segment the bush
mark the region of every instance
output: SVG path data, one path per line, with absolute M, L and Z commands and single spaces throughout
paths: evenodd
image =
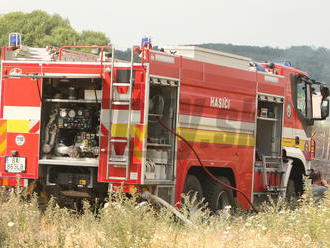
M 138 204 L 137 197 L 128 198 L 119 192 L 110 196 L 112 200 L 106 203 L 104 207 L 97 212 L 93 211 L 89 203 L 85 201 L 83 213 L 64 208 L 59 208 L 54 200 L 50 200 L 47 209 L 43 212 L 39 210 L 37 198 L 33 196 L 30 201 L 22 201 L 20 196 L 14 192 L 6 192 L 2 191 L 0 195 L 0 247 L 119 247 L 239 247 L 310 247 L 330 247 L 330 200 L 329 196 L 317 206 L 307 193 L 300 201 L 299 207 L 292 209 L 283 202 L 272 202 L 262 207 L 259 214 L 238 213 L 234 216 L 230 213 L 230 209 L 226 209 L 215 215 L 211 215 L 202 207 L 196 209 L 196 204 L 188 200 L 180 210 L 183 215 L 191 221 L 194 225 L 188 225 L 173 216 L 171 212 L 165 209 L 156 210 L 148 204 Z

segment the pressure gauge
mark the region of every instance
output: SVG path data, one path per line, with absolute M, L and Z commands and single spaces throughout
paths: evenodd
M 83 115 L 83 111 L 82 110 L 78 110 L 77 112 L 78 116 L 82 116 Z
M 71 118 L 74 118 L 76 116 L 76 112 L 72 109 L 68 112 L 68 116 Z
M 66 109 L 61 109 L 59 113 L 60 117 L 62 117 L 63 118 L 67 116 L 67 112 Z

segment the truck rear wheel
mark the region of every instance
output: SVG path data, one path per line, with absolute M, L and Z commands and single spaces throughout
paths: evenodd
M 201 184 L 197 177 L 193 175 L 188 174 L 185 182 L 184 189 L 183 193 L 191 196 L 194 194 L 196 194 L 198 202 L 199 201 L 201 200 L 203 196 L 203 192 Z
M 235 208 L 236 206 L 234 199 L 233 192 L 232 190 L 227 188 L 218 182 L 212 179 L 211 179 L 207 182 L 206 182 L 204 190 L 205 190 L 205 197 L 207 202 L 210 209 L 215 212 L 216 211 L 224 209 L 227 206 L 231 206 L 229 207 Z M 218 176 L 220 177 L 216 177 L 223 182 L 228 185 L 231 185 L 229 180 L 225 177 Z

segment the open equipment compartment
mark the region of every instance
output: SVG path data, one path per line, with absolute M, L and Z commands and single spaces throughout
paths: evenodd
M 257 160 L 262 160 L 262 156 L 281 156 L 281 140 L 282 134 L 283 102 L 283 98 L 281 97 L 265 95 L 259 95 L 258 98 L 257 132 L 256 145 L 256 152 Z
M 176 130 L 178 115 L 178 101 L 179 81 L 175 79 L 171 79 L 151 77 L 150 81 L 149 98 L 148 125 L 147 145 L 145 169 L 145 182 L 148 184 L 165 182 L 163 183 L 171 183 L 175 180 L 176 150 L 176 137 L 168 130 L 161 126 L 160 121 L 171 130 Z
M 100 106 L 102 99 L 102 79 L 98 78 L 45 78 L 43 82 L 42 107 L 40 145 L 40 164 L 73 165 L 97 166 L 99 154 L 99 138 L 100 114 Z

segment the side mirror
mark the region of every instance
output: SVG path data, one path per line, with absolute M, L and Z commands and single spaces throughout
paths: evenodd
M 323 85 L 318 84 L 314 84 L 311 88 L 312 112 L 312 120 L 322 120 L 326 119 L 329 115 L 329 110 L 330 106 L 329 101 L 327 98 L 329 95 L 329 88 Z
M 318 120 L 322 119 L 322 95 L 318 94 L 312 94 L 312 119 L 314 120 Z
M 320 90 L 322 95 L 324 99 L 328 97 L 330 92 L 329 93 L 329 88 L 325 86 L 321 85 Z
M 321 112 L 321 118 L 322 120 L 326 119 L 329 115 L 329 106 L 330 108 L 329 100 L 327 99 L 323 100 L 322 99 Z

